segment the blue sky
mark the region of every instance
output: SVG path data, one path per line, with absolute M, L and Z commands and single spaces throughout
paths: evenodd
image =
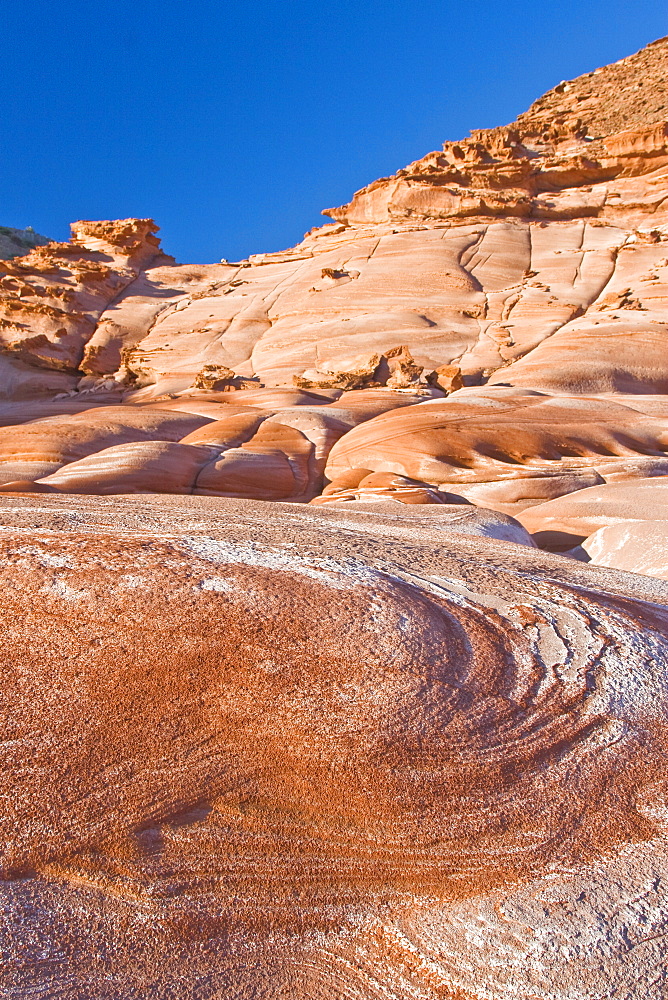
M 151 216 L 160 224 L 164 248 L 182 262 L 207 262 L 290 246 L 322 219 L 320 209 L 346 202 L 359 187 L 474 129 L 507 123 L 554 84 L 630 54 L 668 31 L 668 7 L 658 1 L 580 0 L 453 3 L 449 0 L 320 0 L 193 0 L 91 2 L 86 0 L 6 0 L 2 6 L 3 80 L 0 95 L 0 225 L 32 227 L 58 240 L 67 237 L 72 219 Z

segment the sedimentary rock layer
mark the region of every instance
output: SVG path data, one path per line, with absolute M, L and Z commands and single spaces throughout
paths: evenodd
M 347 207 L 330 211 L 338 222 L 315 230 L 291 250 L 205 266 L 177 266 L 159 251 L 151 220 L 75 223 L 72 244 L 54 244 L 3 266 L 4 351 L 49 371 L 84 371 L 89 378 L 107 376 L 175 392 L 188 388 L 205 365 L 226 366 L 238 375 L 275 384 L 346 356 L 408 344 L 419 365 L 459 364 L 468 380 L 486 378 L 574 391 L 636 390 L 641 383 L 658 392 L 668 379 L 663 345 L 666 301 L 667 148 L 665 75 L 668 41 L 663 38 L 630 58 L 554 88 L 508 127 L 477 132 L 360 191 Z M 573 356 L 575 345 L 586 345 L 586 365 Z M 42 386 L 55 385 L 54 376 L 43 375 Z
M 2 986 L 12 1000 L 217 1000 L 261 998 L 379 1000 L 644 1000 L 667 993 L 667 925 L 668 574 L 668 132 L 668 38 L 625 60 L 554 88 L 509 127 L 477 132 L 367 187 L 292 250 L 210 265 L 179 265 L 161 252 L 151 219 L 74 223 L 71 243 L 50 244 L 0 266 L 0 575 L 3 593 L 0 860 Z
M 658 582 L 580 565 L 510 542 L 456 530 L 459 513 L 444 506 L 442 517 L 379 513 L 201 498 L 34 498 L 3 498 L 0 512 L 5 615 L 3 793 L 13 805 L 2 834 L 4 979 L 14 997 L 191 997 L 196 983 L 211 997 L 521 997 L 648 996 L 667 974 L 658 939 L 667 930 L 660 886 L 665 878 L 666 616 Z
M 667 475 L 668 309 L 668 105 L 665 88 L 668 40 L 663 38 L 625 60 L 556 86 L 508 127 L 479 131 L 369 186 L 291 250 L 209 265 L 178 265 L 161 251 L 151 219 L 75 223 L 69 244 L 51 244 L 0 266 L 0 370 L 6 402 L 0 452 L 0 488 L 87 493 L 166 492 L 324 503 L 390 499 L 406 502 L 471 504 L 515 516 L 530 507 L 539 544 L 567 544 L 540 522 L 544 503 L 607 483 L 638 480 Z M 630 534 L 589 543 L 580 531 L 572 536 L 578 558 L 609 560 L 630 539 L 619 566 L 662 573 L 655 558 L 632 562 Z M 161 430 L 171 409 L 202 420 L 179 435 Z
M 668 151 L 665 82 L 668 40 L 662 39 L 626 60 L 555 87 L 508 127 L 477 132 L 371 185 L 290 251 L 207 265 L 179 265 L 161 252 L 151 219 L 74 223 L 72 243 L 39 247 L 27 256 L 0 265 L 0 368 L 6 402 L 1 408 L 0 489 L 86 493 L 165 492 L 324 503 L 389 499 L 406 502 L 467 503 L 515 516 L 532 507 L 532 529 L 540 544 L 567 546 L 540 520 L 544 503 L 607 483 L 638 480 L 667 475 Z M 641 549 L 625 534 L 590 543 L 580 530 L 571 537 L 576 556 L 662 574 L 661 559 L 632 560 Z M 193 421 L 180 436 L 165 429 L 169 410 Z

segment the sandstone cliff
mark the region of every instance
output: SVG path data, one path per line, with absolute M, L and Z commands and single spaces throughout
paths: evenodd
M 666 186 L 668 105 L 665 84 L 668 40 L 661 39 L 628 59 L 556 87 L 508 127 L 477 132 L 358 192 L 347 206 L 327 211 L 339 222 L 313 231 L 296 248 L 231 264 L 177 267 L 159 252 L 151 222 L 76 223 L 72 243 L 49 246 L 3 270 L 4 351 L 34 367 L 112 377 L 159 392 L 187 390 L 205 364 L 224 365 L 243 377 L 256 376 L 265 385 L 292 384 L 292 377 L 354 355 L 380 353 L 406 343 L 418 364 L 428 367 L 457 363 L 468 385 L 492 379 L 570 390 L 598 392 L 642 385 L 663 392 L 667 378 L 664 352 L 668 205 Z M 570 345 L 587 344 L 586 372 Z
M 0 445 L 0 482 L 71 492 L 173 491 L 270 499 L 349 501 L 377 496 L 379 476 L 400 478 L 387 495 L 457 500 L 517 515 L 560 496 L 618 479 L 668 475 L 661 397 L 668 391 L 668 168 L 666 75 L 668 40 L 661 39 L 630 58 L 555 87 L 509 126 L 475 133 L 358 192 L 348 205 L 328 212 L 338 221 L 314 230 L 295 248 L 231 264 L 179 265 L 161 252 L 151 220 L 75 223 L 71 243 L 38 247 L 28 256 L 0 265 L 0 366 L 8 422 L 22 424 L 47 416 L 52 423 L 6 433 Z M 135 436 L 137 408 L 190 411 L 217 422 L 206 443 Z M 95 407 L 111 405 L 125 430 L 96 432 Z M 569 536 L 580 558 L 615 558 L 578 545 L 588 537 L 584 524 Z M 532 523 L 545 545 L 568 539 L 539 529 L 535 510 Z M 90 424 L 85 447 L 77 429 Z M 640 436 L 625 429 L 645 424 Z

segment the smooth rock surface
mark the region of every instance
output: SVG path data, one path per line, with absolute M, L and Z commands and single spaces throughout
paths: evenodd
M 50 244 L 0 266 L 0 379 L 6 399 L 0 417 L 12 430 L 0 432 L 0 487 L 31 483 L 86 492 L 170 491 L 298 502 L 369 499 L 381 494 L 368 476 L 394 475 L 423 485 L 404 492 L 413 501 L 468 503 L 513 516 L 600 485 L 668 475 L 668 185 L 668 129 L 665 98 L 668 40 L 662 38 L 629 58 L 558 85 L 507 127 L 478 131 L 365 188 L 291 250 L 209 265 L 178 265 L 161 251 L 152 220 L 77 221 L 70 244 Z M 189 428 L 179 439 L 186 449 L 161 447 L 165 435 L 127 424 L 107 433 L 81 427 L 104 408 L 118 412 L 175 411 L 222 423 L 197 463 Z M 262 420 L 240 416 L 255 408 Z
M 564 548 L 570 539 L 584 539 L 599 529 L 614 525 L 626 525 L 657 522 L 663 524 L 668 521 L 668 475 L 654 478 L 615 482 L 586 489 L 530 508 L 518 514 L 518 518 L 536 538 L 537 542 L 548 548 Z
M 668 425 L 664 416 L 647 414 L 610 399 L 545 395 L 538 392 L 485 388 L 456 392 L 446 399 L 424 402 L 408 411 L 390 411 L 353 429 L 332 448 L 325 473 L 331 481 L 355 468 L 394 473 L 432 483 L 452 491 L 476 484 L 486 484 L 486 491 L 477 485 L 470 495 L 474 503 L 477 490 L 491 501 L 496 494 L 501 503 L 545 498 L 553 488 L 553 496 L 584 488 L 603 479 L 597 468 L 602 465 L 610 476 L 618 463 L 627 470 L 629 461 L 653 454 L 664 461 L 668 450 Z M 555 479 L 554 487 L 544 481 Z
M 597 565 L 630 571 L 668 580 L 668 519 L 661 521 L 649 520 L 637 523 L 628 520 L 599 529 L 582 542 L 581 549 L 591 562 Z

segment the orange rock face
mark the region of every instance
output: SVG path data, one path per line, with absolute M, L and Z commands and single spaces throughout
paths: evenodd
M 44 245 L 0 265 L 0 532 L 3 617 L 0 856 L 2 986 L 11 1000 L 160 1000 L 345 997 L 350 1000 L 645 1000 L 665 993 L 667 914 L 668 593 L 668 136 L 665 92 L 668 38 L 624 60 L 554 88 L 508 127 L 481 131 L 366 187 L 294 248 L 230 264 L 180 265 L 161 252 L 151 219 L 74 223 L 71 243 Z

